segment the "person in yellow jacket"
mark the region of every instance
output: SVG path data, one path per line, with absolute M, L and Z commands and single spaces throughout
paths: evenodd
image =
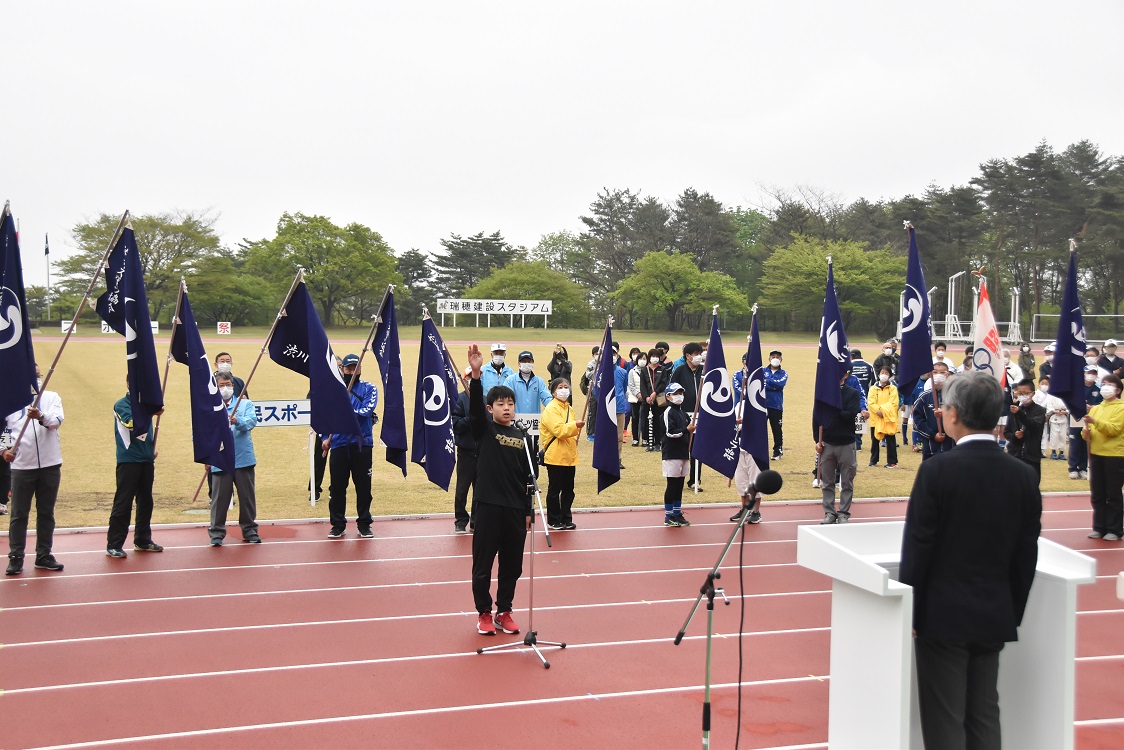
M 1089 444 L 1089 477 L 1093 518 L 1093 530 L 1087 537 L 1109 541 L 1120 541 L 1124 534 L 1124 419 L 1124 403 L 1120 398 L 1123 386 L 1120 378 L 1115 375 L 1105 375 L 1100 386 L 1103 402 L 1092 407 L 1084 418 L 1083 437 Z
M 884 437 L 887 457 L 886 468 L 898 468 L 896 435 L 899 431 L 901 419 L 899 415 L 900 400 L 897 388 L 891 381 L 892 373 L 890 367 L 882 367 L 879 372 L 877 381 L 870 388 L 868 398 L 869 423 L 875 438 L 872 442 L 870 466 L 875 466 L 879 464 L 880 442 Z
M 577 460 L 578 436 L 585 424 L 585 420 L 575 420 L 569 399 L 571 394 L 570 383 L 566 378 L 554 378 L 549 386 L 553 399 L 543 410 L 540 420 L 540 443 L 543 447 L 544 459 L 548 475 L 547 508 L 547 523 L 551 530 L 576 530 L 571 511 L 575 495 L 574 489 Z

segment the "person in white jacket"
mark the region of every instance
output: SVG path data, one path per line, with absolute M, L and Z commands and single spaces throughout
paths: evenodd
M 56 392 L 43 391 L 37 408 L 31 405 L 6 416 L 6 428 L 16 437 L 23 430 L 23 438 L 15 448 L 4 450 L 0 456 L 12 466 L 12 493 L 9 522 L 9 561 L 5 575 L 16 575 L 22 572 L 28 522 L 33 497 L 37 513 L 35 569 L 61 571 L 64 566 L 51 555 L 55 525 L 54 510 L 61 479 L 62 451 L 58 431 L 64 417 L 61 399 Z M 37 377 L 41 373 L 36 365 Z
M 1068 439 L 1069 421 L 1068 417 L 1069 413 L 1064 401 L 1058 397 L 1050 395 L 1048 391 L 1050 380 L 1049 376 L 1043 376 L 1039 381 L 1039 387 L 1033 398 L 1034 402 L 1042 406 L 1046 410 L 1047 424 L 1042 436 L 1041 449 L 1043 458 L 1047 457 L 1047 450 L 1051 451 L 1048 457 L 1053 460 L 1066 460 L 1065 450 Z

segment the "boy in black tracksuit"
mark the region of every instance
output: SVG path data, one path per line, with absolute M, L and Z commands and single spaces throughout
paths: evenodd
M 684 483 L 690 472 L 690 442 L 694 427 L 689 416 L 683 410 L 684 397 L 683 388 L 679 383 L 671 383 L 667 388 L 666 393 L 668 405 L 663 414 L 664 438 L 662 446 L 662 472 L 666 480 L 664 501 L 665 511 L 665 526 L 674 527 L 691 525 L 683 515 L 681 509 Z
M 524 543 L 532 522 L 531 498 L 528 489 L 531 474 L 524 432 L 512 424 L 515 412 L 515 393 L 504 386 L 494 386 L 487 395 L 487 410 L 480 377 L 483 358 L 477 346 L 469 347 L 468 359 L 472 371 L 469 389 L 469 415 L 472 435 L 477 445 L 477 472 L 474 493 L 474 520 L 472 586 L 478 617 L 478 634 L 494 635 L 497 627 L 508 633 L 518 633 L 519 629 L 510 615 L 516 583 L 521 575 Z M 493 564 L 498 554 L 499 560 L 496 613 L 493 618 L 490 585 Z

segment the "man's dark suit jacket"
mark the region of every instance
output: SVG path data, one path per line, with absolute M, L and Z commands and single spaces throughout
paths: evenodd
M 920 637 L 955 643 L 994 644 L 1018 640 L 1016 628 L 1021 622 L 1035 571 L 1042 505 L 1037 476 L 1031 467 L 1005 453 L 991 440 L 963 443 L 920 464 L 907 509 L 899 580 L 914 587 L 914 627 Z

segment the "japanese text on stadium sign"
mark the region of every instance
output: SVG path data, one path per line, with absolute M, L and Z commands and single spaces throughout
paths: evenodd
M 310 400 L 266 400 L 253 402 L 259 427 L 282 426 L 310 426 Z
M 437 299 L 437 313 L 472 313 L 495 314 L 526 314 L 547 315 L 552 314 L 552 300 L 508 300 L 486 299 Z

